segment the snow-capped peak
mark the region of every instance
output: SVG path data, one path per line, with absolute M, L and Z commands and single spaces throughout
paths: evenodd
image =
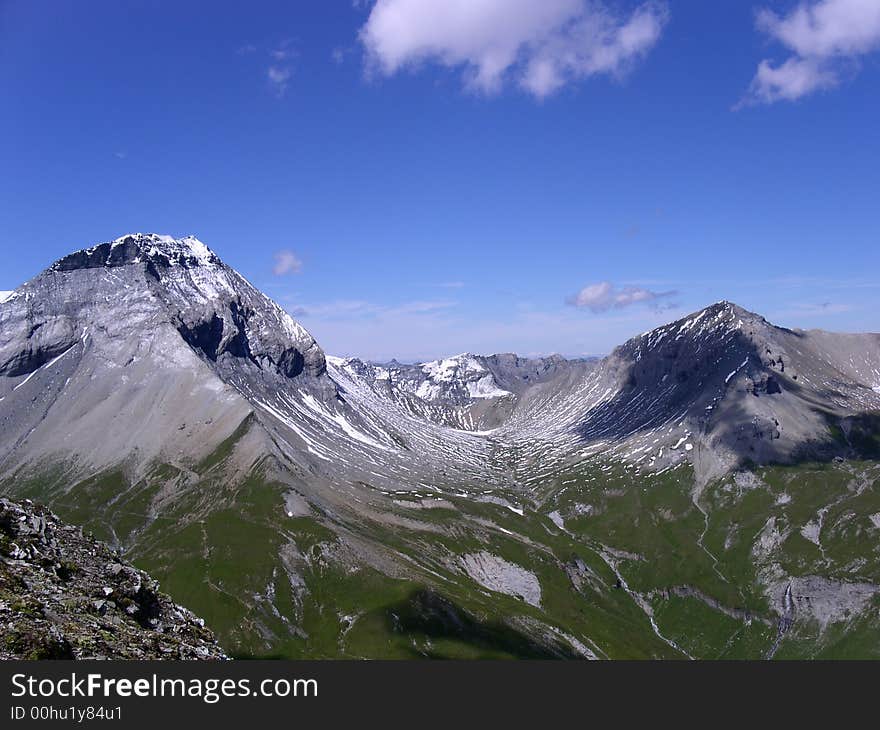
M 640 351 L 644 347 L 651 349 L 658 345 L 687 338 L 694 340 L 709 336 L 724 336 L 734 331 L 742 330 L 747 325 L 768 325 L 764 318 L 726 300 L 721 300 L 686 317 L 645 332 L 624 344 L 623 349 Z
M 161 253 L 173 260 L 182 257 L 190 261 L 195 261 L 202 265 L 217 264 L 221 261 L 209 247 L 196 237 L 192 235 L 176 238 L 169 235 L 150 233 L 130 233 L 116 239 L 110 244 L 112 249 L 131 241 L 139 245 L 145 254 L 151 256 Z
M 490 398 L 507 396 L 511 393 L 498 387 L 491 372 L 471 353 L 463 353 L 455 356 L 420 364 L 421 373 L 427 378 L 417 387 L 416 395 L 425 400 L 434 400 L 448 396 L 457 388 L 464 388 L 470 398 Z
M 14 294 L 14 291 L 0 291 L 0 304 L 4 303 L 12 298 Z
M 115 267 L 133 264 L 143 264 L 150 263 L 161 268 L 178 267 L 189 269 L 203 268 L 208 269 L 221 268 L 222 262 L 204 243 L 194 236 L 187 236 L 180 238 L 152 233 L 132 233 L 75 252 L 55 262 L 52 268 L 56 272 L 98 267 Z
M 482 373 L 487 370 L 468 352 L 447 358 L 421 363 L 421 370 L 431 380 L 437 382 L 449 382 L 461 375 L 475 373 Z

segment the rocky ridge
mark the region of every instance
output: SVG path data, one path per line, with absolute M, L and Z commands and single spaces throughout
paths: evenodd
M 0 659 L 226 659 L 214 636 L 201 619 L 160 592 L 158 583 L 123 559 L 104 544 L 82 533 L 82 529 L 64 524 L 49 510 L 28 500 L 18 503 L 0 498 Z

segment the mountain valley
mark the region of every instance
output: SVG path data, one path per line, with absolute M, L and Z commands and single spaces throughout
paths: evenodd
M 419 364 L 373 363 L 329 356 L 303 327 L 196 238 L 132 234 L 67 255 L 0 301 L 0 496 L 43 503 L 68 522 L 82 525 L 155 577 L 172 599 L 205 619 L 227 653 L 240 657 L 331 658 L 880 658 L 880 335 L 781 329 L 728 301 L 632 338 L 602 359 L 464 354 Z

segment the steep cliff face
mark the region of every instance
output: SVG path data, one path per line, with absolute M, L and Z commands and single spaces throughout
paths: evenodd
M 0 499 L 0 659 L 222 659 L 226 657 L 203 621 L 159 591 L 159 585 L 145 573 L 134 568 L 104 544 L 82 534 L 82 529 L 63 524 L 50 510 L 29 501 L 18 503 Z
M 0 461 L 8 470 L 35 458 L 68 453 L 91 466 L 104 466 L 130 458 L 140 464 L 181 451 L 189 455 L 209 451 L 231 434 L 251 411 L 250 405 L 237 386 L 246 382 L 249 393 L 275 393 L 296 383 L 324 397 L 334 397 L 336 388 L 326 376 L 324 352 L 301 326 L 194 237 L 178 239 L 152 234 L 133 234 L 68 255 L 11 294 L 0 307 L 0 415 L 5 435 L 0 446 Z M 200 425 L 182 445 L 178 429 L 185 423 Z
M 796 331 L 778 327 L 730 302 L 719 302 L 686 318 L 653 330 L 622 345 L 604 362 L 600 373 L 614 389 L 614 396 L 599 409 L 589 412 L 578 427 L 588 441 L 607 436 L 616 438 L 649 433 L 656 437 L 658 428 L 672 423 L 676 441 L 683 436 L 692 446 L 690 457 L 703 481 L 720 476 L 745 463 L 790 463 L 799 459 L 826 459 L 843 452 L 828 428 L 833 423 L 845 423 L 856 414 L 880 410 L 880 399 L 874 387 L 880 365 L 880 336 Z M 664 437 L 657 444 L 672 452 Z
M 163 323 L 175 327 L 186 342 L 212 362 L 231 370 L 248 362 L 263 370 L 289 378 L 301 375 L 317 377 L 325 372 L 324 354 L 313 338 L 277 305 L 251 286 L 242 276 L 224 264 L 209 248 L 193 236 L 180 239 L 154 234 L 133 234 L 67 255 L 9 297 L 0 319 L 4 339 L 0 347 L 0 374 L 19 375 L 34 371 L 52 357 L 74 346 L 87 326 L 117 335 L 149 335 L 142 325 Z

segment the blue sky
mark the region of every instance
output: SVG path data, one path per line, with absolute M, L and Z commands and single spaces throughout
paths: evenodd
M 69 251 L 137 230 L 195 236 L 296 315 L 331 354 L 414 360 L 463 351 L 584 354 L 606 352 L 629 336 L 720 299 L 730 299 L 787 326 L 877 331 L 880 306 L 880 174 L 880 0 L 600 2 L 581 0 L 411 0 L 223 3 L 2 0 L 0 4 L 0 289 L 12 289 Z

